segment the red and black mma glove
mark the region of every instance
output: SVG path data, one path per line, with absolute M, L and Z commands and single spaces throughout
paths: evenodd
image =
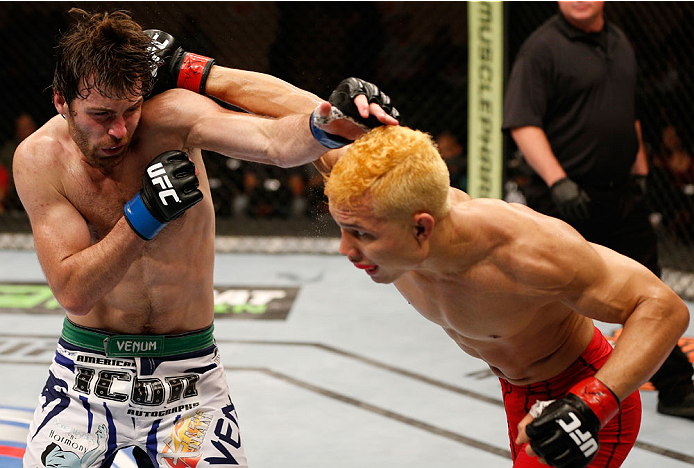
M 150 97 L 169 89 L 182 88 L 190 90 L 200 94 L 205 94 L 205 85 L 211 69 L 216 61 L 212 58 L 184 51 L 182 47 L 178 47 L 173 36 L 163 31 L 155 29 L 148 29 L 143 32 L 152 38 L 151 49 L 157 64 L 154 74 L 156 81 L 152 91 L 149 96 Z
M 176 150 L 163 153 L 156 157 L 149 163 L 143 176 L 143 186 L 139 193 L 124 205 L 124 212 L 126 220 L 135 233 L 145 240 L 151 240 L 171 221 L 181 217 L 184 212 L 202 200 L 203 194 L 198 188 L 199 182 L 195 172 L 195 166 L 185 152 Z
M 599 449 L 598 431 L 617 414 L 620 408 L 619 399 L 611 390 L 596 378 L 590 377 L 580 382 L 570 389 L 566 396 L 551 403 L 525 428 L 532 450 L 540 457 L 544 458 L 550 466 L 562 468 L 584 468 L 592 461 Z
M 391 105 L 391 99 L 374 84 L 357 78 L 352 77 L 342 80 L 331 94 L 328 100 L 333 107 L 328 117 L 320 117 L 315 110 L 311 115 L 310 124 L 311 131 L 315 139 L 325 146 L 332 149 L 339 148 L 351 143 L 352 141 L 337 135 L 325 132 L 315 124 L 324 125 L 337 118 L 346 118 L 366 130 L 383 125 L 372 115 L 364 119 L 359 113 L 358 109 L 354 102 L 354 98 L 361 94 L 365 95 L 369 103 L 377 103 L 389 115 L 399 121 L 400 113 Z

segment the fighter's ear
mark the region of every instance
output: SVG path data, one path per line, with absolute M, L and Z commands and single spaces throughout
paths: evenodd
M 63 95 L 54 90 L 53 99 L 54 105 L 56 109 L 61 115 L 65 116 L 69 111 L 68 105 Z
M 435 223 L 434 217 L 430 214 L 425 212 L 420 212 L 422 213 L 417 213 L 414 217 L 414 227 L 415 237 L 417 242 L 421 243 L 428 240 L 431 237 Z

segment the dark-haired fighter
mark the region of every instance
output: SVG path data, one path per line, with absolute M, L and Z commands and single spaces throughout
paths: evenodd
M 15 152 L 14 171 L 17 189 L 31 222 L 37 254 L 54 295 L 67 312 L 58 348 L 30 428 L 24 466 L 37 468 L 50 458 L 80 460 L 81 466 L 109 466 L 119 449 L 135 445 L 139 466 L 246 466 L 235 409 L 230 398 L 221 361 L 213 339 L 214 212 L 201 148 L 251 161 L 287 167 L 319 161 L 330 147 L 338 147 L 364 132 L 350 120 L 333 115 L 331 103 L 321 102 L 315 112 L 270 119 L 225 110 L 208 98 L 183 89 L 172 89 L 143 102 L 152 87 L 152 70 L 157 66 L 151 53 L 151 39 L 126 13 L 92 14 L 75 9 L 76 21 L 58 44 L 53 100 L 59 114 L 26 139 Z M 386 97 L 360 80 L 349 80 L 341 85 L 348 95 L 363 93 L 392 111 Z M 360 115 L 352 98 L 339 105 L 346 115 Z

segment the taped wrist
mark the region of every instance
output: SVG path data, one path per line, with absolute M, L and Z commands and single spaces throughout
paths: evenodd
M 349 144 L 353 142 L 338 135 L 331 134 L 324 131 L 316 125 L 315 121 L 316 117 L 316 111 L 314 110 L 310 117 L 309 125 L 312 134 L 315 139 L 324 146 L 331 149 L 340 148 Z
M 598 419 L 600 423 L 600 428 L 604 427 L 620 410 L 620 402 L 615 393 L 600 381 L 594 377 L 590 377 L 574 385 L 569 391 L 569 393 L 577 396 L 591 409 Z
M 172 74 L 176 77 L 176 87 L 186 89 L 201 94 L 205 94 L 206 83 L 211 69 L 215 62 L 213 58 L 208 57 L 189 52 L 186 52 L 179 48 L 175 54 L 179 56 L 172 59 L 172 64 L 176 73 Z
M 161 222 L 154 217 L 147 208 L 144 203 L 139 192 L 133 198 L 124 205 L 124 213 L 126 220 L 133 231 L 140 237 L 146 240 L 151 240 L 165 227 L 167 223 Z

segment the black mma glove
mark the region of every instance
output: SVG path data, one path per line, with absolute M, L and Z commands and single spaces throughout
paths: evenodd
M 328 133 L 317 127 L 316 123 L 324 125 L 337 118 L 347 118 L 365 130 L 383 125 L 377 118 L 371 115 L 366 119 L 361 116 L 354 102 L 354 98 L 361 94 L 365 95 L 369 103 L 377 103 L 389 115 L 397 120 L 401 117 L 399 113 L 392 105 L 390 98 L 375 85 L 361 79 L 352 77 L 342 81 L 331 94 L 328 100 L 333 107 L 328 117 L 320 117 L 315 112 L 311 115 L 310 126 L 313 136 L 323 145 L 332 149 L 342 147 L 352 142 L 340 136 Z
M 525 428 L 532 449 L 538 457 L 542 457 L 550 466 L 562 468 L 584 468 L 592 461 L 599 449 L 598 431 L 618 413 L 620 406 L 618 397 L 607 387 L 593 376 L 576 384 L 565 397 L 552 402 Z
M 154 73 L 156 81 L 150 97 L 172 88 L 184 88 L 200 94 L 205 94 L 205 86 L 210 70 L 215 63 L 214 59 L 185 51 L 176 45 L 174 37 L 164 31 L 149 29 L 143 32 L 152 38 L 151 50 L 157 63 L 157 68 Z
M 359 113 L 357 107 L 354 103 L 354 98 L 361 94 L 365 95 L 369 103 L 376 103 L 389 115 L 398 121 L 400 118 L 399 112 L 392 106 L 390 98 L 375 85 L 369 82 L 353 77 L 341 81 L 329 97 L 330 104 L 338 109 L 347 116 L 369 128 L 374 128 L 383 124 L 371 115 L 365 120 Z
M 585 222 L 589 221 L 589 204 L 591 200 L 587 193 L 571 179 L 565 177 L 557 181 L 549 188 L 551 197 L 558 209 L 563 219 L 571 224 Z
M 153 159 L 149 164 L 143 176 L 143 186 L 139 193 L 124 205 L 124 213 L 128 223 L 135 233 L 147 241 L 153 239 L 167 223 L 182 216 L 185 211 L 201 201 L 203 197 L 202 193 L 198 188 L 198 179 L 195 173 L 195 167 L 193 163 L 185 152 L 176 150 L 163 153 Z

